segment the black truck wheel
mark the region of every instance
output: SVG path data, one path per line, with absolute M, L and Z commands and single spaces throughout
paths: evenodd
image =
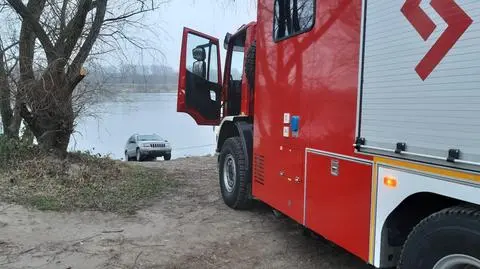
M 455 269 L 459 268 L 480 269 L 480 211 L 474 208 L 458 207 L 452 207 L 434 214 L 425 219 L 413 229 L 406 242 L 403 249 L 398 267 L 398 269 Z
M 245 73 L 250 90 L 254 90 L 255 80 L 255 73 L 256 47 L 256 41 L 254 41 L 247 51 L 247 55 L 245 65 Z
M 251 190 L 251 179 L 246 170 L 246 152 L 244 152 L 241 139 L 238 137 L 233 137 L 226 140 L 222 148 L 219 158 L 219 180 L 223 201 L 230 207 L 234 209 L 248 209 L 252 207 Z

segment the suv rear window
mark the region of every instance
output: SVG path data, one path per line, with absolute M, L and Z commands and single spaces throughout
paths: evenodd
M 315 17 L 315 0 L 275 0 L 274 13 L 274 39 L 277 41 L 309 31 L 313 28 Z

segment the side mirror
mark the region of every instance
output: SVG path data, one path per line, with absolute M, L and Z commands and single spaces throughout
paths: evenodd
M 232 34 L 228 33 L 227 33 L 224 40 L 224 49 L 227 50 L 228 50 L 228 45 L 232 36 Z
M 224 40 L 224 49 L 227 50 L 228 50 L 230 44 L 231 45 L 233 46 L 233 51 L 239 52 L 243 52 L 244 50 L 244 43 L 241 38 L 234 37 L 232 34 L 228 33 L 227 33 Z M 231 39 L 234 38 L 234 40 Z

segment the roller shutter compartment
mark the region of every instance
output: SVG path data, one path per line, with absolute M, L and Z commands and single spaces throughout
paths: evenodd
M 359 118 L 357 148 L 362 152 L 393 156 L 476 170 L 480 170 L 480 0 L 435 0 L 429 1 L 407 0 L 366 0 L 364 4 L 364 21 L 362 45 Z

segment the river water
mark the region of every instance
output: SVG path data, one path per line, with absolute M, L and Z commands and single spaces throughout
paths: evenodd
M 215 134 L 212 127 L 197 126 L 195 122 L 189 115 L 176 112 L 176 93 L 135 93 L 133 94 L 123 94 L 119 100 L 101 103 L 91 110 L 96 112 L 95 117 L 85 117 L 79 120 L 76 128 L 76 132 L 72 137 L 70 144 L 70 150 L 88 151 L 110 156 L 115 159 L 122 159 L 125 145 L 128 138 L 134 133 L 151 134 L 156 133 L 169 141 L 172 145 L 172 158 L 191 156 L 200 156 L 214 154 L 215 142 Z

